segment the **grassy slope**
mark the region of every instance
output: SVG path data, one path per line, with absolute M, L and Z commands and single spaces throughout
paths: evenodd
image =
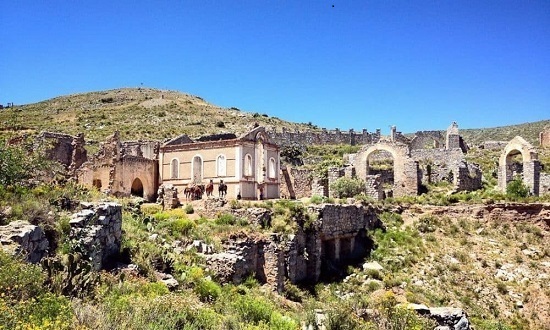
M 228 132 L 240 134 L 249 130 L 252 124 L 256 122 L 268 128 L 280 127 L 306 129 L 307 125 L 287 122 L 264 114 L 243 112 L 236 108 L 222 108 L 211 104 L 198 97 L 178 92 L 145 88 L 126 88 L 106 91 L 94 92 L 58 97 L 38 103 L 20 106 L 0 111 L 0 138 L 24 131 L 31 133 L 47 130 L 74 134 L 84 132 L 88 140 L 102 141 L 115 130 L 119 130 L 123 139 L 129 140 L 144 139 L 162 140 L 175 137 L 181 134 L 187 134 L 193 137 Z
M 144 88 L 124 88 L 112 90 L 93 92 L 57 97 L 52 99 L 0 111 L 0 137 L 6 137 L 23 130 L 31 133 L 45 130 L 62 132 L 73 134 L 84 132 L 88 140 L 102 141 L 115 130 L 120 130 L 123 139 L 131 140 L 140 139 L 154 139 L 161 140 L 174 137 L 184 133 L 193 137 L 224 132 L 245 133 L 254 122 L 269 128 L 312 129 L 312 125 L 287 122 L 266 114 L 245 112 L 235 108 L 223 108 L 210 104 L 199 97 L 173 91 Z M 538 135 L 545 126 L 550 125 L 550 120 L 494 128 L 465 129 L 460 132 L 471 146 L 487 140 L 509 140 L 517 135 L 521 135 L 534 145 L 538 145 Z M 222 122 L 225 127 L 217 127 Z

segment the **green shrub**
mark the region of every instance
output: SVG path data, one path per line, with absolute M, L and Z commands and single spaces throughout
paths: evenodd
M 186 214 L 192 214 L 194 213 L 194 209 L 192 204 L 187 204 L 186 206 L 185 204 L 184 210 Z
M 352 178 L 342 177 L 333 182 L 330 187 L 335 193 L 338 198 L 344 198 L 353 197 L 362 193 L 365 191 L 365 182 L 360 179 L 356 179 Z
M 216 300 L 221 294 L 221 287 L 216 283 L 208 279 L 200 279 L 194 288 L 194 292 L 198 295 L 201 301 L 206 302 L 212 302 Z
M 178 219 L 170 222 L 170 231 L 173 236 L 182 235 L 188 236 L 191 232 L 196 226 L 195 222 L 193 220 L 187 219 Z
M 247 323 L 259 324 L 261 322 L 269 323 L 272 314 L 274 310 L 274 308 L 272 304 L 266 300 L 260 297 L 256 297 L 249 295 L 244 295 L 237 297 L 234 306 L 237 313 L 242 320 Z
M 234 215 L 228 213 L 224 213 L 219 215 L 218 216 L 215 220 L 215 223 L 218 225 L 233 225 L 236 223 L 236 219 Z
M 529 196 L 529 189 L 525 184 L 522 179 L 518 177 L 508 183 L 506 187 L 506 195 L 513 198 L 524 198 L 528 196 Z
M 323 197 L 318 195 L 315 195 L 310 198 L 310 203 L 315 204 L 321 204 L 323 200 Z

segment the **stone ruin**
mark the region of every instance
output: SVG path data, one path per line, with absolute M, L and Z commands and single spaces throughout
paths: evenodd
M 285 278 L 294 284 L 303 282 L 314 283 L 318 281 L 323 277 L 339 276 L 341 266 L 361 259 L 368 256 L 374 244 L 369 237 L 369 231 L 381 226 L 381 222 L 376 215 L 374 209 L 358 205 L 338 205 L 326 204 L 307 208 L 310 220 L 306 220 L 305 214 L 301 215 L 297 221 L 299 226 L 297 232 L 285 239 L 281 234 L 274 234 L 269 237 L 260 237 L 252 238 L 245 235 L 234 235 L 223 243 L 223 252 L 206 255 L 207 265 L 222 282 L 228 282 L 239 283 L 249 276 L 253 275 L 262 283 L 267 283 L 275 290 L 282 291 Z
M 161 204 L 163 207 L 163 209 L 172 209 L 178 207 L 180 204 L 178 197 L 178 193 L 176 188 L 171 184 L 163 184 L 158 188 L 157 195 L 157 201 L 156 199 L 157 204 Z
M 20 256 L 29 262 L 33 263 L 37 263 L 49 253 L 49 243 L 42 228 L 31 224 L 28 222 L 19 220 L 8 223 L 10 224 L 0 227 L 0 246 L 5 253 L 16 256 Z
M 99 270 L 107 267 L 111 260 L 119 255 L 121 246 L 122 228 L 122 214 L 121 205 L 114 203 L 101 203 L 97 204 L 81 203 L 83 209 L 73 215 L 70 221 L 70 232 L 69 237 L 71 248 L 76 252 L 81 253 L 85 260 L 89 260 L 94 270 Z M 50 244 L 41 228 L 24 221 L 14 221 L 0 228 L 0 247 L 9 254 L 22 256 L 31 263 L 38 263 L 49 254 Z
M 505 192 L 508 183 L 516 176 L 521 176 L 522 180 L 528 187 L 531 194 L 537 196 L 539 195 L 540 187 L 540 179 L 541 175 L 540 171 L 541 167 L 536 149 L 524 139 L 519 136 L 517 136 L 510 141 L 504 149 L 499 159 L 498 176 L 498 186 L 501 191 Z M 522 160 L 519 165 L 513 162 L 513 158 L 517 155 L 521 155 Z
M 147 200 L 153 200 L 157 191 L 159 178 L 158 170 L 159 166 L 158 161 L 160 142 L 154 141 L 121 141 L 118 131 L 116 132 L 100 145 L 99 151 L 76 171 L 76 175 L 78 182 L 85 184 L 89 186 L 93 186 L 102 191 L 116 195 L 127 196 L 131 195 L 143 198 Z
M 38 148 L 43 147 L 46 155 L 49 159 L 54 160 L 62 164 L 69 173 L 69 175 L 73 175 L 75 170 L 80 167 L 83 163 L 87 161 L 87 152 L 83 145 L 85 145 L 84 134 L 80 133 L 76 136 L 72 136 L 67 134 L 50 132 L 41 132 L 35 140 L 35 149 Z
M 458 125 L 453 122 L 444 134 L 439 131 L 418 131 L 412 139 L 407 138 L 392 125 L 390 135 L 386 137 L 380 135 L 366 143 L 357 154 L 345 155 L 346 166 L 339 168 L 330 168 L 328 174 L 328 180 L 319 179 L 313 171 L 293 168 L 283 168 L 281 172 L 281 190 L 282 194 L 294 198 L 308 197 L 314 195 L 336 197 L 334 193 L 330 191 L 330 185 L 340 177 L 359 178 L 365 181 L 367 195 L 376 200 L 394 196 L 416 195 L 422 191 L 422 185 L 446 181 L 450 182 L 453 186 L 455 191 L 468 191 L 482 188 L 482 173 L 480 167 L 476 164 L 468 163 L 465 159 L 465 154 L 469 149 L 459 134 Z M 392 162 L 391 169 L 379 169 L 372 166 L 372 162 Z
M 99 270 L 107 267 L 112 258 L 117 257 L 120 252 L 122 233 L 122 210 L 121 205 L 114 203 L 108 203 L 107 202 L 97 204 L 81 203 L 84 209 L 74 214 L 69 222 L 71 228 L 69 237 L 74 248 L 90 261 L 94 270 Z
M 547 125 L 541 133 L 540 131 L 539 137 L 539 141 L 540 147 L 545 148 L 549 148 L 550 146 L 550 125 Z

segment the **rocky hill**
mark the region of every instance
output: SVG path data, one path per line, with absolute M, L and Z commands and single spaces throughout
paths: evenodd
M 115 130 L 120 131 L 122 139 L 129 140 L 144 139 L 164 140 L 182 134 L 187 134 L 193 137 L 228 132 L 240 134 L 246 132 L 254 122 L 271 129 L 308 130 L 320 130 L 311 123 L 294 123 L 282 120 L 264 113 L 242 111 L 236 107 L 224 108 L 209 103 L 200 97 L 174 91 L 145 88 L 122 88 L 110 90 L 62 96 L 32 104 L 18 106 L 0 111 L 0 138 L 23 132 L 35 133 L 44 130 L 75 134 L 84 131 L 87 141 L 95 142 L 102 141 Z M 550 119 L 538 122 L 492 128 L 466 129 L 460 131 L 469 145 L 477 145 L 488 140 L 509 140 L 518 134 L 537 146 L 538 135 L 544 127 L 550 125 Z
M 199 97 L 174 91 L 145 88 L 124 88 L 120 89 L 62 96 L 32 104 L 18 106 L 0 111 L 0 137 L 16 133 L 27 132 L 32 133 L 46 130 L 74 134 L 84 132 L 87 140 L 102 141 L 116 130 L 120 132 L 122 139 L 132 140 L 141 139 L 164 140 L 182 134 L 187 134 L 193 137 L 228 132 L 240 134 L 248 131 L 251 125 L 256 122 L 268 128 L 282 128 L 306 130 L 312 125 L 291 123 L 265 114 L 244 112 L 235 107 L 224 108 L 211 104 Z

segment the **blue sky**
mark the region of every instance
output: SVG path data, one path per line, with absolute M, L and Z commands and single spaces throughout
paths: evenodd
M 238 1 L 112 1 L 2 0 L 0 6 L 0 103 L 27 104 L 62 95 L 124 87 L 142 86 L 180 91 L 200 96 L 217 105 L 266 114 L 295 122 L 310 122 L 326 128 L 382 130 L 387 132 L 390 125 L 396 125 L 402 132 L 445 128 L 454 120 L 463 128 L 491 127 L 550 119 L 550 1 L 467 1 L 390 1 L 347 1 L 343 0 L 321 1 Z

